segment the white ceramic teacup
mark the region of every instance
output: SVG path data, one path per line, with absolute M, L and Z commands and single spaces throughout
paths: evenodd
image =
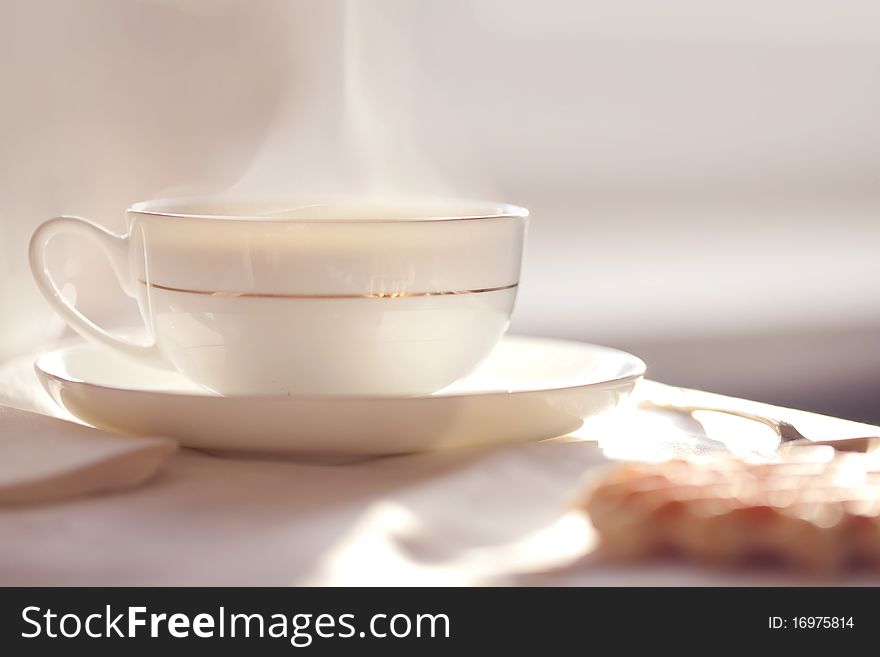
M 38 286 L 55 310 L 80 334 L 136 358 L 175 369 L 205 388 L 224 394 L 427 394 L 438 390 L 470 373 L 492 349 L 507 328 L 518 285 L 527 211 L 511 205 L 466 202 L 320 203 L 245 202 L 204 199 L 170 199 L 134 204 L 127 212 L 128 234 L 120 237 L 86 220 L 68 216 L 51 219 L 37 229 L 30 242 L 30 264 Z M 46 246 L 55 234 L 77 233 L 95 240 L 109 257 L 122 289 L 137 301 L 154 343 L 137 345 L 109 334 L 63 300 L 46 264 Z

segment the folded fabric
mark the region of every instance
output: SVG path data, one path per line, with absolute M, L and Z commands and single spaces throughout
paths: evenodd
M 125 437 L 64 420 L 0 405 L 0 504 L 11 504 L 39 502 L 134 486 L 147 481 L 157 472 L 164 461 L 178 449 L 173 441 L 161 438 Z

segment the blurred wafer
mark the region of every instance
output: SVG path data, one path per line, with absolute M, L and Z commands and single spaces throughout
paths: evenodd
M 611 468 L 592 484 L 581 501 L 600 537 L 600 548 L 607 556 L 632 559 L 671 553 L 688 559 L 724 565 L 756 561 L 778 563 L 802 570 L 832 572 L 855 566 L 880 568 L 880 476 L 876 459 L 864 454 L 838 452 L 829 447 L 797 447 L 781 451 L 779 459 L 751 462 L 727 455 L 691 460 L 676 460 L 659 463 L 624 463 Z

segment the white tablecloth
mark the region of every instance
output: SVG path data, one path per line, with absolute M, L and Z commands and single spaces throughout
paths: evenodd
M 311 465 L 287 461 L 225 458 L 184 449 L 169 461 L 157 478 L 137 489 L 40 505 L 0 507 L 0 585 L 436 585 L 485 584 L 600 585 L 817 583 L 791 574 L 716 570 L 663 563 L 637 565 L 607 565 L 590 554 L 596 540 L 587 520 L 571 510 L 571 501 L 590 472 L 616 458 L 662 459 L 671 455 L 726 448 L 741 451 L 772 449 L 775 441 L 770 430 L 756 423 L 711 414 L 698 422 L 662 413 L 632 410 L 596 421 L 575 436 L 532 444 L 384 458 L 344 465 Z M 37 385 L 28 356 L 0 367 L 0 401 L 53 414 L 59 412 Z M 793 421 L 811 437 L 878 434 L 878 428 L 745 402 L 750 408 Z M 832 583 L 879 583 L 880 579 L 870 576 L 853 576 Z M 695 402 L 744 403 L 693 392 Z

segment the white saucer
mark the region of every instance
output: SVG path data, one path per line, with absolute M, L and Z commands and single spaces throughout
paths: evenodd
M 297 455 L 386 455 L 452 447 L 533 441 L 561 436 L 580 428 L 584 419 L 614 407 L 627 397 L 646 370 L 643 360 L 615 349 L 568 341 L 507 336 L 474 374 L 441 392 L 421 397 L 218 396 L 202 390 L 176 373 L 146 367 L 97 345 L 79 344 L 40 355 L 35 364 L 36 372 L 52 398 L 75 416 L 94 426 L 131 434 L 173 437 L 186 446 L 200 449 Z

